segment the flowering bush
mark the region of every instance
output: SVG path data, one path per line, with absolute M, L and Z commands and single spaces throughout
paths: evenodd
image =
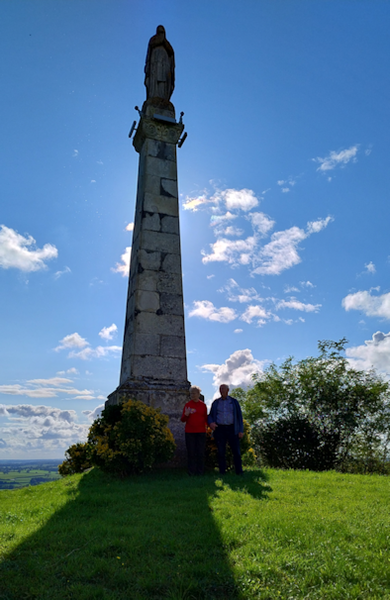
M 82 472 L 92 466 L 91 459 L 91 449 L 89 443 L 76 443 L 68 448 L 68 449 L 65 453 L 66 460 L 58 467 L 58 472 L 63 476 Z
M 109 406 L 102 411 L 101 417 L 95 420 L 90 429 L 88 437 L 88 442 L 91 448 L 92 463 L 105 471 L 123 476 L 148 470 L 156 463 L 166 462 L 172 458 L 176 447 L 173 435 L 167 426 L 168 416 L 161 414 L 160 409 L 155 409 L 141 402 L 129 399 L 124 401 L 120 404 Z
M 250 425 L 244 418 L 244 435 L 241 439 L 240 444 L 242 463 L 245 466 L 254 466 L 257 460 L 255 452 L 253 449 L 250 434 Z M 206 466 L 209 468 L 215 468 L 218 464 L 218 459 L 217 446 L 212 434 L 212 431 L 208 426 L 206 436 Z M 229 446 L 227 443 L 226 460 L 227 470 L 234 470 L 233 456 Z

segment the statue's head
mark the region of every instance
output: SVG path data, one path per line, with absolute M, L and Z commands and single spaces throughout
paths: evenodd
M 156 30 L 156 33 L 157 35 L 162 34 L 164 37 L 164 39 L 166 34 L 164 26 L 160 25 L 159 25 Z

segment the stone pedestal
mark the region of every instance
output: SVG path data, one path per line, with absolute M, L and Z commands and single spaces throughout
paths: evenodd
M 142 114 L 133 142 L 134 147 L 140 156 L 137 194 L 122 359 L 119 387 L 109 396 L 106 405 L 115 404 L 122 398 L 132 398 L 161 409 L 169 418 L 169 426 L 178 445 L 177 461 L 182 463 L 184 450 L 184 425 L 179 421 L 183 407 L 189 398 L 189 385 L 187 375 L 179 221 L 176 146 L 184 128 L 183 124 L 176 122 L 174 107 L 170 102 L 150 99 L 144 103 Z

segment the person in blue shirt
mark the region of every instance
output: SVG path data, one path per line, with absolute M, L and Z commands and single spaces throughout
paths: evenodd
M 243 472 L 241 459 L 240 440 L 244 434 L 243 418 L 240 405 L 238 401 L 228 395 L 229 389 L 228 385 L 222 384 L 219 389 L 221 397 L 215 400 L 212 404 L 208 418 L 208 423 L 213 432 L 214 438 L 217 445 L 219 470 L 221 474 L 225 474 L 226 470 L 226 444 L 229 443 L 233 456 L 236 474 L 240 476 Z

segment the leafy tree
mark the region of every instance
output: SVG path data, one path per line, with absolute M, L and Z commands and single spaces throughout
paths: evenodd
M 88 443 L 78 443 L 71 445 L 65 453 L 66 460 L 58 467 L 58 472 L 63 476 L 64 476 L 76 473 L 80 473 L 92 466 L 91 461 L 91 449 Z
M 252 424 L 252 434 L 263 461 L 271 466 L 294 468 L 308 468 L 319 470 L 334 468 L 353 470 L 359 465 L 358 470 L 380 470 L 379 465 L 387 469 L 387 447 L 389 442 L 390 420 L 389 400 L 390 396 L 389 384 L 374 371 L 361 371 L 351 368 L 346 358 L 342 355 L 347 341 L 344 337 L 339 341 L 322 341 L 318 342 L 319 355 L 296 362 L 290 357 L 279 367 L 272 363 L 264 373 L 254 375 L 254 386 L 242 395 L 241 400 L 244 416 Z

